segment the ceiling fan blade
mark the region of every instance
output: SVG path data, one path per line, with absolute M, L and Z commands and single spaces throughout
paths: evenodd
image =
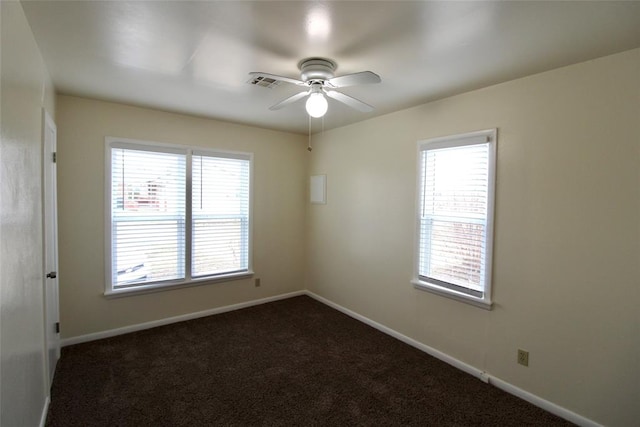
M 309 91 L 304 91 L 306 92 L 301 92 L 293 95 L 283 100 L 276 104 L 269 107 L 269 110 L 278 110 L 296 102 L 297 101 L 309 95 Z
M 267 73 L 259 72 L 250 72 L 249 74 L 254 82 L 256 80 L 261 81 L 267 79 L 275 80 L 293 84 L 298 85 L 306 85 L 303 81 L 282 76 Z
M 362 112 L 369 112 L 373 111 L 373 107 L 357 99 L 340 92 L 336 91 L 325 91 L 326 95 L 349 106 L 349 107 L 353 108 Z
M 327 81 L 332 87 L 342 87 L 358 85 L 380 83 L 381 81 L 380 76 L 370 71 L 365 71 L 356 73 L 349 74 L 333 78 Z

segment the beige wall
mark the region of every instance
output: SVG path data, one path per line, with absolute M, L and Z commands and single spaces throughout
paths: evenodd
M 308 154 L 303 136 L 111 103 L 68 96 L 58 96 L 58 184 L 61 335 L 65 338 L 83 335 L 286 293 L 303 289 L 305 264 L 306 194 Z M 104 202 L 105 136 L 110 136 L 249 152 L 254 153 L 253 267 L 257 277 L 261 277 L 261 287 L 255 288 L 252 279 L 240 280 L 158 292 L 149 294 L 110 299 L 103 297 L 105 283 L 104 248 Z
M 633 424 L 638 416 L 636 402 L 640 400 L 640 318 L 637 308 L 640 301 L 640 49 L 490 87 L 316 135 L 310 159 L 302 136 L 75 97 L 58 96 L 59 207 L 61 320 L 63 337 L 68 338 L 304 289 L 303 277 L 309 290 L 518 387 L 597 422 L 613 426 Z M 263 285 L 256 289 L 250 279 L 113 299 L 104 299 L 104 136 L 112 136 L 253 152 L 255 157 L 254 268 Z M 413 261 L 416 151 L 417 140 L 495 127 L 499 128 L 494 261 L 494 310 L 488 311 L 415 289 L 409 284 Z M 308 175 L 325 173 L 328 177 L 328 205 L 307 205 Z M 527 369 L 514 363 L 517 347 L 530 351 L 530 365 Z
M 464 94 L 324 133 L 314 144 L 310 174 L 327 174 L 328 204 L 310 206 L 308 289 L 326 298 L 538 396 L 598 422 L 613 426 L 635 425 L 640 417 L 640 206 L 640 50 L 634 50 Z M 413 288 L 409 283 L 412 272 L 416 175 L 416 143 L 419 139 L 498 127 L 493 310 L 488 311 Z M 530 351 L 530 367 L 515 364 L 518 347 Z
M 19 2 L 1 1 L 0 5 L 1 35 L 0 96 L 1 100 L 0 115 L 0 318 L 0 349 L 1 359 L 0 426 L 34 426 L 39 424 L 48 392 L 45 362 L 42 243 L 41 127 L 43 106 L 53 115 L 54 95 L 51 82 Z

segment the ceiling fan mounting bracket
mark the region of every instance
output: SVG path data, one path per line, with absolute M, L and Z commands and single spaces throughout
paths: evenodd
M 298 64 L 298 66 L 301 72 L 301 77 L 304 82 L 311 82 L 318 81 L 320 82 L 332 79 L 334 76 L 334 72 L 338 66 L 334 61 L 324 58 L 314 57 L 301 60 Z

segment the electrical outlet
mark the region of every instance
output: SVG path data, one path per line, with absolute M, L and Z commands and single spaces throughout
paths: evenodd
M 528 367 L 529 361 L 529 352 L 521 349 L 518 349 L 517 358 L 517 363 Z
M 254 283 L 255 283 L 255 287 L 260 287 L 261 283 L 261 279 L 259 278 L 255 278 Z

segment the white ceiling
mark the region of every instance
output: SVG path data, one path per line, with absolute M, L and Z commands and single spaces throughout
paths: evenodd
M 23 7 L 58 92 L 174 111 L 274 129 L 307 133 L 309 124 L 303 101 L 276 112 L 267 108 L 301 89 L 286 83 L 272 89 L 248 85 L 248 72 L 259 71 L 299 78 L 298 63 L 303 58 L 321 56 L 338 62 L 337 76 L 369 69 L 382 77 L 382 84 L 345 88 L 341 91 L 376 107 L 374 113 L 361 113 L 330 99 L 323 126 L 330 129 L 447 96 L 640 46 L 640 1 L 558 2 L 288 1 L 23 1 Z M 313 119 L 313 131 L 320 129 L 322 119 Z

